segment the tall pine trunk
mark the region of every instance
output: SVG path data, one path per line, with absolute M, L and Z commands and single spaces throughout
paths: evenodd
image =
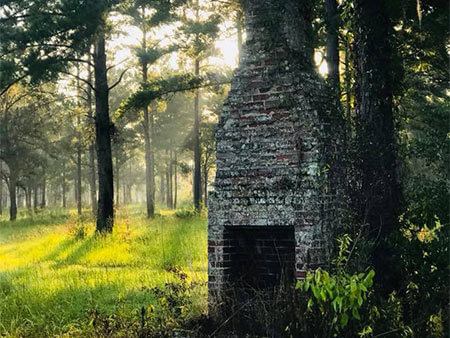
M 17 216 L 17 201 L 16 192 L 17 184 L 17 180 L 11 169 L 11 173 L 9 179 L 9 184 L 8 188 L 9 188 L 10 208 L 10 221 L 12 221 L 16 220 Z
M 46 207 L 46 179 L 45 174 L 44 172 L 42 184 L 41 197 L 41 201 L 40 208 L 42 209 Z
M 325 0 L 326 4 L 326 15 L 327 37 L 327 52 L 326 56 L 328 71 L 328 80 L 332 87 L 333 92 L 338 100 L 340 98 L 339 93 L 339 47 L 338 40 L 339 18 L 336 0 Z
M 116 174 L 115 172 L 116 184 L 115 182 L 116 191 L 115 196 L 116 194 L 116 206 L 118 206 L 120 202 L 120 180 L 120 174 L 119 169 L 120 171 L 119 164 L 119 155 L 118 150 L 116 153 L 115 160 Z
M 31 210 L 32 206 L 32 190 L 31 186 L 27 186 L 29 187 L 24 188 L 26 200 L 26 205 L 27 209 Z
M 177 153 L 178 152 L 174 151 L 174 194 L 173 207 L 175 208 L 177 207 L 178 189 L 178 176 L 177 172 L 178 170 Z
M 78 140 L 77 144 L 76 165 L 76 185 L 77 183 L 76 189 L 77 193 L 76 196 L 77 212 L 78 216 L 81 216 L 82 208 L 82 188 L 81 175 L 82 177 L 81 158 L 82 153 L 81 144 L 81 134 L 80 130 L 81 124 L 81 118 L 78 113 L 77 120 L 77 136 Z M 81 97 L 81 89 L 79 77 L 80 77 L 80 72 L 79 65 L 77 65 L 77 88 L 78 96 Z M 78 104 L 81 108 L 80 100 Z
M 4 214 L 3 213 L 3 180 L 0 176 L 0 215 Z M 1 171 L 1 163 L 0 165 L 0 173 Z
M 66 194 L 67 188 L 66 184 L 66 180 L 65 165 L 63 165 L 62 182 L 62 207 L 65 208 L 67 207 Z M 37 187 L 35 187 L 35 200 L 37 201 Z M 37 202 L 35 203 L 35 207 L 37 206 Z
M 154 163 L 152 157 L 152 124 L 150 120 L 152 117 L 150 116 L 148 106 L 143 109 L 144 120 L 142 121 L 142 125 L 144 134 L 145 152 L 145 166 L 146 188 L 146 198 L 147 218 L 150 218 L 154 216 L 155 207 L 154 202 Z M 142 14 L 144 18 L 142 26 L 143 35 L 142 42 L 142 48 L 145 52 L 147 49 L 147 28 L 145 20 L 145 6 L 142 9 Z M 144 57 L 141 61 L 143 83 L 147 83 L 148 79 L 148 63 Z
M 239 61 L 242 55 L 243 39 L 243 29 L 242 24 L 243 18 L 243 14 L 241 10 L 237 10 L 236 13 L 236 23 L 237 37 L 238 57 L 238 61 Z
M 391 252 L 388 243 L 388 238 L 397 225 L 397 218 L 399 213 L 401 194 L 399 185 L 396 178 L 396 150 L 393 117 L 393 78 L 391 61 L 393 53 L 390 43 L 390 37 L 392 26 L 389 17 L 386 0 L 357 0 L 355 4 L 355 39 L 356 99 L 358 149 L 358 160 L 357 164 L 360 175 L 361 194 L 357 196 L 357 203 L 360 216 L 364 223 L 368 225 L 369 235 L 376 243 L 372 253 L 372 260 L 376 273 L 376 278 L 386 293 L 392 289 L 395 278 Z
M 95 155 L 95 142 L 92 142 L 89 146 L 89 176 L 90 192 L 90 196 L 92 213 L 94 216 L 97 212 L 97 197 L 96 178 Z M 87 98 L 88 118 L 90 124 L 93 118 L 92 105 L 92 90 L 89 85 L 87 88 Z M 89 84 L 92 84 L 91 56 L 89 51 L 88 64 L 88 80 Z
M 36 211 L 38 208 L 38 185 L 35 183 L 33 187 L 33 206 Z
M 205 166 L 203 174 L 204 195 L 205 207 L 207 207 L 207 202 L 208 194 L 207 190 L 208 184 L 208 171 Z
M 199 211 L 201 207 L 201 157 L 200 138 L 199 121 L 200 117 L 199 105 L 199 101 L 200 95 L 198 89 L 195 94 L 194 107 L 194 168 L 193 187 L 194 205 L 196 210 Z M 195 68 L 194 73 L 198 77 L 200 68 L 200 63 L 199 59 L 195 59 Z
M 171 208 L 175 207 L 173 205 L 173 153 L 171 149 L 169 151 L 169 158 L 168 173 L 168 177 L 169 185 L 168 183 L 169 190 L 168 188 L 169 194 L 169 199 L 168 204 L 170 208 Z
M 96 232 L 112 232 L 114 221 L 114 198 L 113 175 L 113 169 L 111 147 L 111 125 L 109 113 L 109 91 L 107 79 L 107 75 L 105 45 L 105 40 L 104 33 L 101 33 L 95 44 L 94 61 L 95 85 L 95 103 L 96 107 L 95 114 L 95 124 L 97 148 L 98 173 L 99 191 L 98 206 L 96 226 Z
M 77 213 L 80 217 L 82 210 L 82 184 L 81 180 L 82 178 L 81 157 L 82 153 L 81 146 L 81 135 L 82 134 L 78 133 L 77 155 L 77 161 L 76 180 L 77 188 L 76 186 L 77 194 Z M 79 115 L 77 118 L 77 123 L 79 127 L 81 123 L 81 121 Z
M 165 171 L 164 164 L 161 164 L 160 179 L 160 195 L 161 203 L 163 204 L 165 200 L 166 193 L 165 176 Z

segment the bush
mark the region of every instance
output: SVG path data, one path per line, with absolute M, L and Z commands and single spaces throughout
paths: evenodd
M 195 210 L 189 209 L 182 209 L 178 210 L 174 213 L 175 217 L 180 218 L 191 218 L 197 215 L 197 213 Z

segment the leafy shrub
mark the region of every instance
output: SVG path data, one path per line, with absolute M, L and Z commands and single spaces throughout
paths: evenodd
M 197 215 L 196 211 L 195 210 L 187 209 L 182 209 L 178 210 L 174 213 L 175 217 L 180 218 L 191 218 Z
M 313 307 L 317 307 L 321 315 L 331 319 L 329 324 L 337 331 L 346 327 L 350 318 L 361 320 L 359 310 L 363 303 L 367 298 L 369 290 L 373 283 L 374 270 L 370 270 L 367 274 L 363 273 L 352 275 L 345 273 L 331 276 L 328 272 L 318 269 L 313 273 L 309 273 L 304 281 L 298 281 L 296 288 L 307 293 L 309 297 L 307 305 L 308 311 L 312 311 Z

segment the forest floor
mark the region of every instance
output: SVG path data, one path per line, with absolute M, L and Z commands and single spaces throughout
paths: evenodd
M 149 335 L 158 335 L 158 330 L 177 326 L 179 320 L 186 322 L 206 312 L 207 250 L 206 217 L 163 210 L 154 218 L 148 221 L 141 206 L 119 208 L 113 234 L 106 236 L 95 236 L 93 220 L 88 216 L 88 209 L 80 219 L 73 210 L 52 209 L 30 214 L 22 211 L 18 220 L 14 222 L 6 221 L 6 214 L 0 220 L 0 336 L 24 337 L 63 336 L 109 336 L 111 332 L 127 334 L 146 331 Z

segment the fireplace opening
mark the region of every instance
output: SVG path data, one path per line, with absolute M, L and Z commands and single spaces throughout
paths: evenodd
M 285 282 L 291 283 L 294 279 L 295 261 L 295 244 L 294 231 L 293 227 L 239 227 L 234 226 L 225 228 L 224 237 L 224 265 L 229 267 L 229 275 L 227 279 L 232 286 L 239 289 L 260 290 L 274 288 Z

